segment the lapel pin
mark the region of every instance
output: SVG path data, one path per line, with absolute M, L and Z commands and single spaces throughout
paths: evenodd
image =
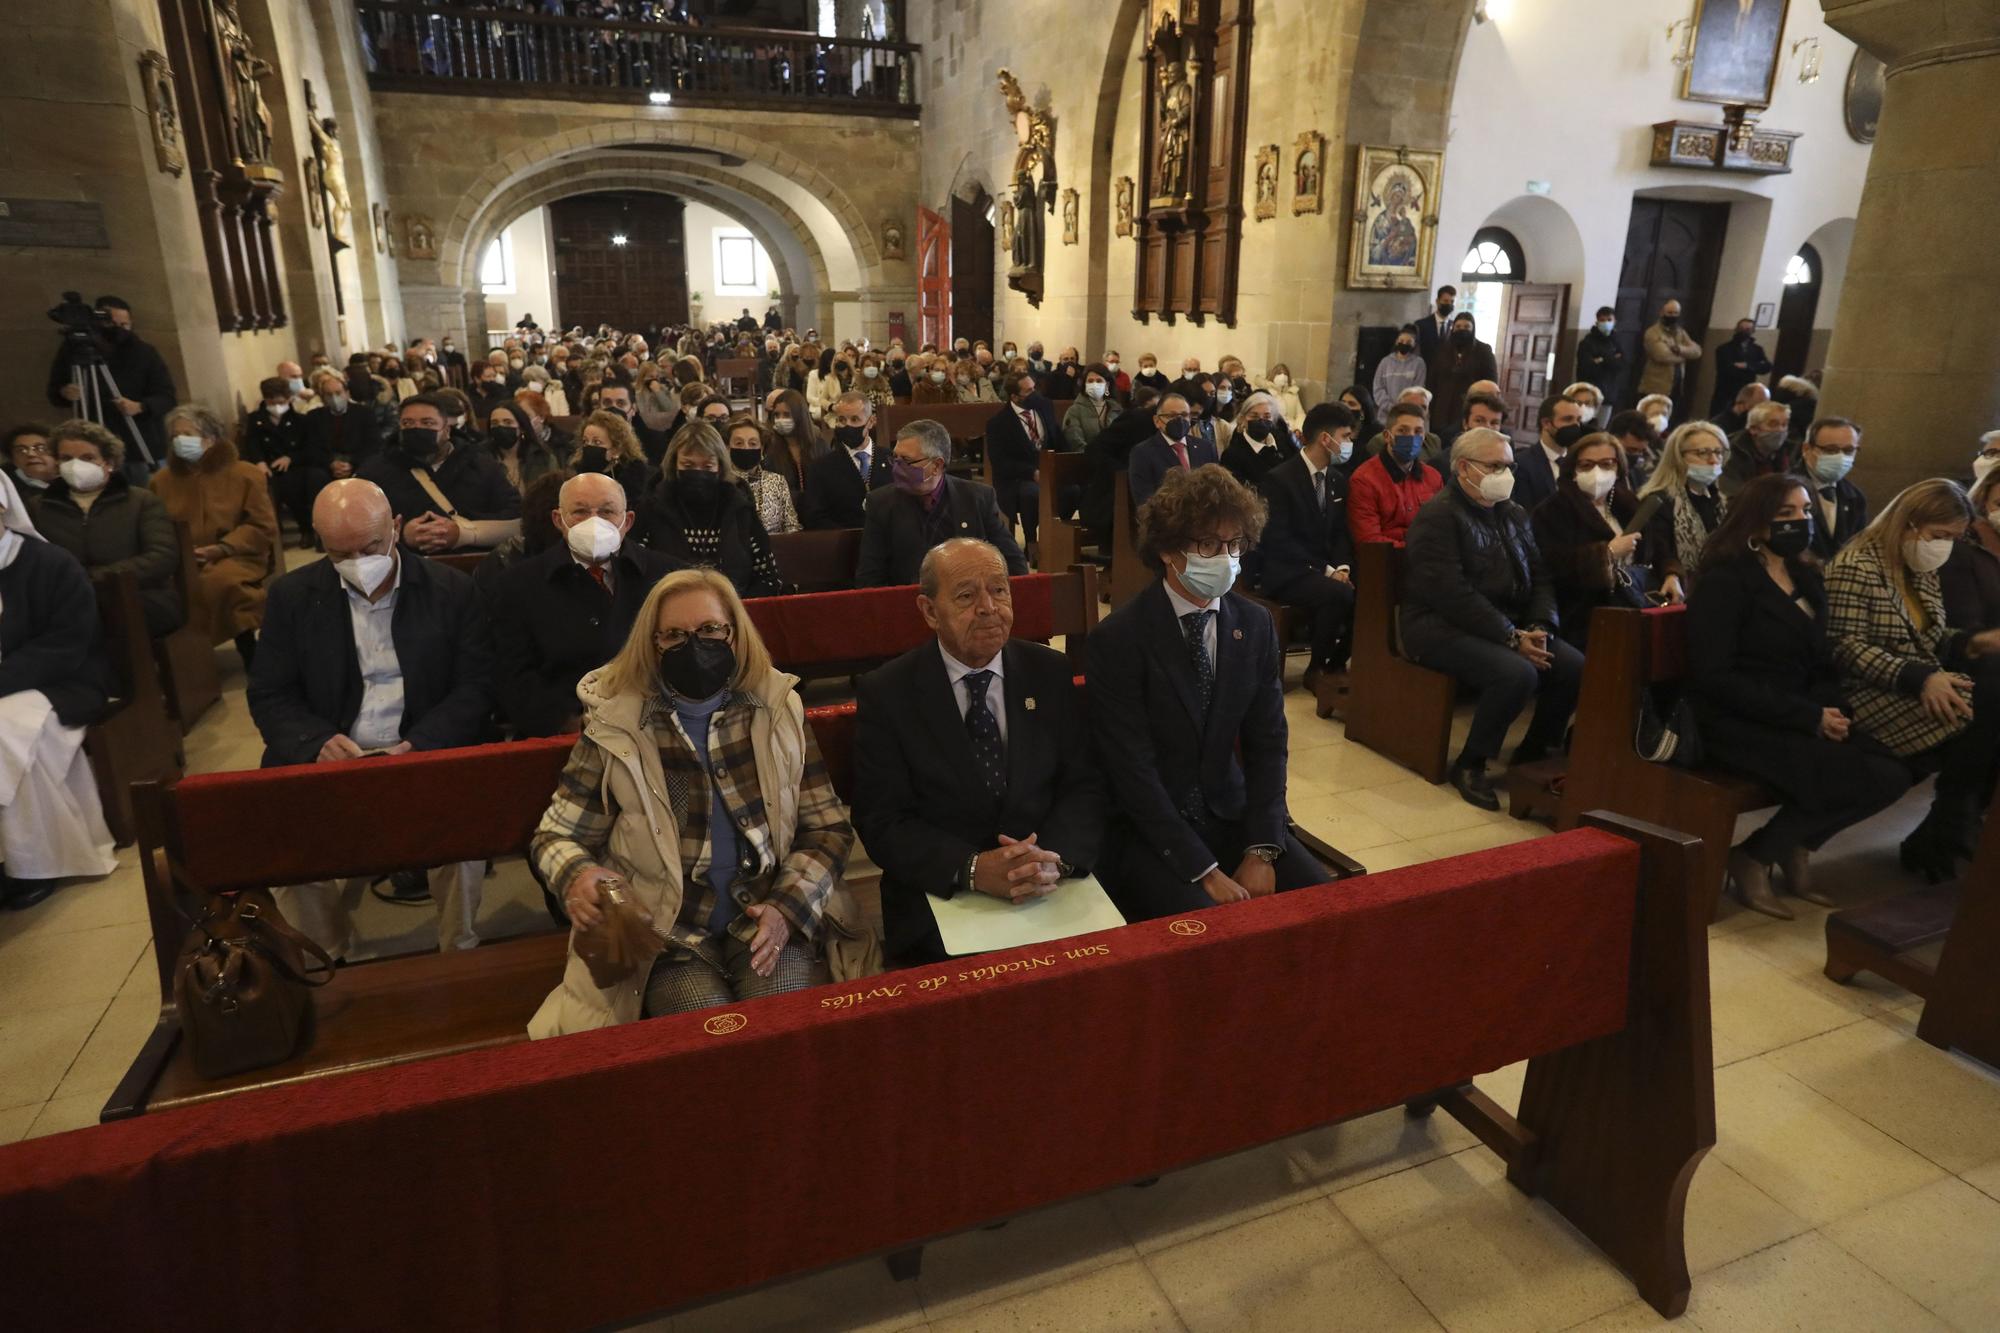
M 1034 711 L 1036 707 L 1036 700 L 1032 697 L 1028 697 L 1024 699 L 1024 709 L 1027 711 Z
M 1239 628 L 1232 630 L 1232 638 L 1236 640 L 1241 640 L 1243 637 L 1243 631 Z

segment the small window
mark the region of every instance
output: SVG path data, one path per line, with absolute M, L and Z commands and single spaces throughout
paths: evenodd
M 754 287 L 757 283 L 755 241 L 749 236 L 725 235 L 718 237 L 718 259 L 717 280 L 719 287 L 732 288 Z
M 1803 254 L 1795 254 L 1788 261 L 1783 280 L 1784 285 L 1811 285 L 1815 281 L 1811 263 Z
M 511 242 L 511 230 L 502 233 L 489 245 L 481 263 L 480 280 L 484 291 L 489 294 L 513 292 L 514 288 L 514 267 Z
M 1486 281 L 1519 282 L 1526 279 L 1525 261 L 1518 241 L 1503 228 L 1481 228 L 1475 236 L 1462 264 L 1461 281 L 1474 282 Z

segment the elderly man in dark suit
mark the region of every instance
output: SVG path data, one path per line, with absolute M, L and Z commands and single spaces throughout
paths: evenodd
M 866 503 L 856 584 L 863 587 L 915 584 L 927 551 L 954 538 L 981 538 L 999 551 L 1010 574 L 1028 574 L 1029 566 L 998 509 L 993 489 L 979 482 L 949 476 L 946 471 L 951 451 L 950 433 L 937 421 L 923 419 L 907 423 L 898 431 L 890 459 L 894 486 L 870 493 Z
M 1128 920 L 1148 919 L 1322 883 L 1328 871 L 1291 835 L 1285 797 L 1288 735 L 1282 699 L 1282 655 L 1268 614 L 1232 589 L 1243 552 L 1254 546 L 1266 521 L 1262 502 L 1218 464 L 1170 475 L 1138 515 L 1139 556 L 1163 578 L 1106 618 L 1087 640 L 1091 730 L 1114 816 L 1100 879 Z
M 1020 904 L 1050 892 L 1063 878 L 1088 873 L 1097 861 L 1105 814 L 1102 786 L 1090 754 L 1089 735 L 1069 659 L 1043 645 L 1010 639 L 1013 616 L 1007 567 L 998 550 L 981 540 L 954 538 L 924 556 L 918 604 L 937 638 L 863 677 L 857 695 L 855 826 L 883 873 L 882 900 L 887 954 L 894 963 L 937 961 L 946 955 L 924 894 L 982 893 Z
M 1871 521 L 1868 498 L 1849 476 L 1858 457 L 1862 433 L 1858 424 L 1843 417 L 1826 417 L 1815 420 L 1808 429 L 1795 472 L 1804 479 L 1814 500 L 1811 549 L 1823 562 L 1829 560 Z
M 802 520 L 807 529 L 843 529 L 864 527 L 864 503 L 871 491 L 891 485 L 894 471 L 876 448 L 874 411 L 870 400 L 861 392 L 849 391 L 837 399 L 830 416 L 834 446 L 806 465 Z
M 1159 400 L 1153 419 L 1156 433 L 1133 448 L 1127 463 L 1128 483 L 1134 508 L 1145 504 L 1159 488 L 1166 476 L 1174 470 L 1187 471 L 1209 464 L 1220 464 L 1214 445 L 1192 434 L 1193 413 L 1185 397 L 1178 393 L 1168 393 Z
M 999 507 L 1010 523 L 1019 521 L 1026 542 L 1032 544 L 1037 540 L 1039 512 L 1039 461 L 1042 450 L 1063 447 L 1063 433 L 1052 403 L 1038 391 L 1036 373 L 1025 370 L 1002 380 L 1008 402 L 987 421 L 985 441 Z
M 470 577 L 398 546 L 399 521 L 381 489 L 363 479 L 331 482 L 314 505 L 313 524 L 326 548 L 326 557 L 278 579 L 271 587 L 247 693 L 248 705 L 266 745 L 263 762 L 266 767 L 349 761 L 369 756 L 474 745 L 486 739 L 491 708 L 489 631 Z M 355 944 L 349 902 L 359 898 L 361 881 L 281 889 L 280 905 L 288 919 L 339 959 Z M 463 863 L 432 870 L 430 894 L 438 903 L 441 948 L 473 948 L 483 864 Z
M 1354 602 L 1351 574 L 1352 543 L 1346 516 L 1346 478 L 1340 467 L 1353 449 L 1354 414 L 1336 400 L 1315 405 L 1306 415 L 1302 430 L 1305 445 L 1301 452 L 1272 469 L 1258 485 L 1270 513 L 1259 551 L 1263 593 L 1273 600 L 1309 611 L 1313 617 L 1312 661 L 1306 672 L 1306 686 L 1314 691 L 1320 718 L 1338 714 L 1344 696 Z
M 634 521 L 622 486 L 607 474 L 583 473 L 563 483 L 553 520 L 565 540 L 538 555 L 516 562 L 502 574 L 491 595 L 495 690 L 502 714 L 520 737 L 555 735 L 578 729 L 582 712 L 575 690 L 583 675 L 611 660 L 625 643 L 643 600 L 661 577 L 683 566 L 669 555 L 626 540 Z

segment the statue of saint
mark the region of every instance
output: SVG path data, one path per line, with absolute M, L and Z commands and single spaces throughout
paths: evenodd
M 236 11 L 236 0 L 214 0 L 215 35 L 222 65 L 237 158 L 244 165 L 269 165 L 272 124 L 259 81 L 271 72 L 271 66 L 258 57 Z
M 1160 155 L 1159 196 L 1164 197 L 1182 196 L 1186 192 L 1189 163 L 1189 142 L 1192 107 L 1192 90 L 1182 69 L 1176 65 L 1167 67 L 1162 76 L 1164 84 L 1160 99 L 1160 124 L 1159 139 Z
M 1029 174 L 1022 172 L 1016 178 L 1014 193 L 1014 229 L 1012 252 L 1012 268 L 1019 270 L 1039 268 L 1040 240 L 1042 231 L 1041 212 L 1035 182 Z

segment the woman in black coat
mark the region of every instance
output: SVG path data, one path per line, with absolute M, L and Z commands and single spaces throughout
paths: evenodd
M 2000 627 L 2000 468 L 1995 468 L 1973 484 L 1969 495 L 1976 517 L 1969 523 L 1966 537 L 1957 544 L 1939 576 L 1947 623 L 1953 628 L 1977 632 Z
M 1915 781 L 1907 766 L 1853 727 L 1839 691 L 1840 675 L 1827 636 L 1827 601 L 1819 570 L 1808 553 L 1815 508 L 1801 478 L 1775 474 L 1753 480 L 1736 498 L 1726 519 L 1705 544 L 1699 578 L 1687 604 L 1691 697 L 1706 754 L 1717 765 L 1756 779 L 1782 798 L 1777 814 L 1730 852 L 1729 878 L 1748 908 L 1784 920 L 1792 916 L 1773 891 L 1770 868 L 1781 867 L 1789 894 L 1824 906 L 1828 900 L 1810 889 L 1809 856 L 1835 834 L 1893 804 Z
M 667 447 L 661 473 L 643 498 L 631 534 L 631 540 L 679 560 L 687 566 L 714 568 L 730 579 L 742 598 L 776 596 L 784 590 L 766 530 L 757 508 L 741 485 L 718 431 L 698 420 L 683 427 Z
M 1638 606 L 1643 600 L 1645 533 L 1628 529 L 1637 504 L 1623 480 L 1617 441 L 1601 432 L 1578 441 L 1559 463 L 1557 491 L 1532 512 L 1535 539 L 1555 586 L 1562 636 L 1581 650 L 1586 647 L 1591 613 L 1603 606 Z

